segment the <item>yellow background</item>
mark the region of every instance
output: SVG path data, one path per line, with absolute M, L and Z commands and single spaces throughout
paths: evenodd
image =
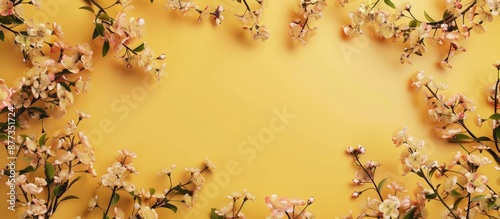
M 492 112 L 485 102 L 484 87 L 495 79 L 492 63 L 500 59 L 499 22 L 485 24 L 489 31 L 482 36 L 475 34 L 462 44 L 468 49 L 466 53 L 452 59 L 453 70 L 441 69 L 436 63 L 446 55 L 446 48 L 432 47 L 424 57 L 413 57 L 414 65 L 400 65 L 399 58 L 403 45 L 371 38 L 345 39 L 340 28 L 349 22 L 347 14 L 361 2 L 356 2 L 344 8 L 330 0 L 323 18 L 313 24 L 320 28 L 317 35 L 309 39 L 306 46 L 291 42 L 288 32 L 288 24 L 294 16 L 294 3 L 286 1 L 271 1 L 265 10 L 264 22 L 271 30 L 271 38 L 265 42 L 253 42 L 232 15 L 243 12 L 244 7 L 230 0 L 209 3 L 210 5 L 223 4 L 227 9 L 223 25 L 215 27 L 209 22 L 197 23 L 196 16 L 184 17 L 163 8 L 164 2 L 135 1 L 132 15 L 146 19 L 146 33 L 144 40 L 158 53 L 166 53 L 167 73 L 159 84 L 145 86 L 141 71 L 127 69 L 111 55 L 103 59 L 100 55 L 99 45 L 89 40 L 93 29 L 91 14 L 77 8 L 84 5 L 83 1 L 45 0 L 51 7 L 26 14 L 45 13 L 46 17 L 61 24 L 69 43 L 89 42 L 95 49 L 96 66 L 94 72 L 84 74 L 92 76 L 92 87 L 87 96 L 78 96 L 68 115 L 60 120 L 51 120 L 46 130 L 55 130 L 68 119 L 77 119 L 73 111 L 78 109 L 93 116 L 80 127 L 93 139 L 97 159 L 96 168 L 100 176 L 113 161 L 117 151 L 122 148 L 137 152 L 138 156 L 134 163 L 141 175 L 130 177 L 137 187 L 163 189 L 167 186 L 166 179 L 155 174 L 162 169 L 177 163 L 178 168 L 174 175 L 181 177 L 184 167 L 199 166 L 204 158 L 208 157 L 216 163 L 219 172 L 225 171 L 228 164 L 237 166 L 237 174 L 230 176 L 229 183 L 218 183 L 212 176 L 206 179 L 212 190 L 202 192 L 202 197 L 215 196 L 194 207 L 188 217 L 186 207 L 181 205 L 176 218 L 207 218 L 211 207 L 222 207 L 228 200 L 225 196 L 231 192 L 246 189 L 258 198 L 242 210 L 250 218 L 264 218 L 268 213 L 263 197 L 276 193 L 281 196 L 302 198 L 315 197 L 316 201 L 309 209 L 320 218 L 331 218 L 342 215 L 350 209 L 357 213 L 361 200 L 351 200 L 350 195 L 357 188 L 350 186 L 354 173 L 351 160 L 344 152 L 346 147 L 361 144 L 368 149 L 364 159 L 378 160 L 383 164 L 378 177 L 399 177 L 400 167 L 397 159 L 401 149 L 392 146 L 391 135 L 396 128 L 408 125 L 410 134 L 427 140 L 430 157 L 445 162 L 449 154 L 459 149 L 434 137 L 430 123 L 425 116 L 422 97 L 408 87 L 409 75 L 420 69 L 451 85 L 450 92 L 461 91 L 475 100 L 482 116 Z M 87 201 L 95 192 L 97 179 L 87 178 L 69 193 L 78 195 L 82 200 L 64 203 L 53 218 L 72 218 L 79 215 L 85 218 L 99 218 L 97 210 L 90 214 L 86 212 Z M 245 150 L 254 150 L 255 158 L 238 150 L 239 145 L 266 129 L 275 116 L 274 111 L 284 109 L 296 116 L 259 151 L 244 145 Z M 12 36 L 6 33 L 8 42 L 0 44 L 1 77 L 11 86 L 13 79 L 19 77 L 24 69 L 21 54 L 12 47 Z M 419 1 L 414 4 L 415 11 L 423 13 L 423 7 L 436 18 L 443 7 L 430 1 Z M 14 218 L 1 201 L 1 218 Z M 109 191 L 99 188 L 101 206 L 106 202 Z M 174 218 L 174 214 L 167 210 L 159 210 L 160 218 Z M 130 95 L 134 106 L 129 106 L 122 101 L 122 95 Z M 498 175 L 492 174 L 491 185 L 498 185 Z M 39 126 L 34 123 L 30 132 L 39 132 Z M 199 5 L 204 7 L 209 1 L 200 1 Z M 412 191 L 414 184 L 408 182 L 407 187 Z M 6 189 L 3 183 L 0 189 L 2 195 Z M 111 126 L 102 130 L 99 126 Z

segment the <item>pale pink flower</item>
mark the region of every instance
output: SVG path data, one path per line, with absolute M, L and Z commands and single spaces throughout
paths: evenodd
M 38 186 L 32 183 L 28 183 L 28 184 L 21 185 L 22 190 L 29 194 L 40 194 L 43 190 L 43 188 L 42 187 L 38 187 Z
M 224 16 L 222 14 L 225 10 L 223 6 L 222 5 L 218 5 L 216 9 L 213 14 L 214 16 L 214 20 L 216 24 L 216 25 L 220 25 L 224 19 Z
M 114 218 L 112 219 L 126 219 L 125 213 L 124 212 L 121 208 L 115 207 L 114 210 Z
M 13 12 L 13 2 L 9 0 L 0 0 L 0 15 L 3 16 L 8 16 L 12 14 Z
M 399 201 L 398 197 L 389 195 L 387 199 L 383 200 L 383 201 L 379 206 L 379 211 L 383 213 L 383 215 L 384 219 L 398 218 L 399 214 L 398 208 L 400 207 L 400 199 Z
M 467 160 L 468 162 L 473 164 L 479 167 L 493 162 L 486 157 L 484 156 L 478 156 L 474 154 L 471 154 L 467 156 Z
M 163 171 L 158 172 L 158 175 L 170 175 L 176 167 L 175 163 L 174 166 L 173 164 L 170 168 L 162 170 Z
M 395 192 L 398 192 L 405 193 L 408 191 L 405 188 L 404 184 L 396 181 L 392 181 L 386 186 L 391 189 Z
M 46 201 L 42 199 L 38 199 L 34 198 L 31 202 L 28 202 L 26 209 L 26 214 L 27 214 L 34 217 L 33 218 L 43 219 L 45 214 L 47 211 Z
M 392 137 L 392 140 L 393 142 L 396 146 L 397 147 L 401 145 L 406 142 L 406 141 L 408 137 L 407 131 L 407 127 L 405 126 L 400 130 L 396 130 Z
M 428 157 L 427 155 L 421 152 L 412 152 L 405 160 L 405 164 L 409 167 L 415 172 L 419 172 L 420 171 L 422 167 L 424 167 Z
M 273 194 L 273 195 L 269 197 L 265 197 L 265 201 L 268 208 L 271 210 L 270 215 L 273 218 L 281 218 L 287 213 L 291 213 L 293 210 L 293 206 L 289 201 L 287 198 L 280 198 L 275 194 Z
M 429 84 L 433 79 L 432 77 L 429 77 L 425 75 L 424 71 L 420 71 L 418 72 L 417 72 L 412 80 L 412 86 L 414 86 L 418 88 L 420 88 Z
M 13 90 L 8 88 L 5 84 L 3 79 L 0 79 L 0 110 L 4 108 L 4 107 L 8 107 L 11 106 L 11 97 L 13 93 Z
M 480 193 L 484 192 L 486 189 L 486 183 L 488 182 L 488 178 L 487 177 L 483 175 L 479 175 L 476 173 L 467 172 L 465 175 L 467 178 L 467 183 L 466 187 L 468 192 L 471 193 L 477 192 Z
M 92 211 L 97 205 L 98 196 L 96 195 L 90 199 L 87 204 L 87 207 L 89 211 Z
M 158 215 L 154 209 L 152 209 L 148 206 L 144 206 L 139 209 L 138 214 L 142 217 L 140 218 L 147 219 L 158 219 Z

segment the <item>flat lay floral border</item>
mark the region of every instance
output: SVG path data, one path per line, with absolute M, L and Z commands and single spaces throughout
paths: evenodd
M 10 188 L 11 208 L 21 211 L 20 218 L 51 218 L 63 202 L 76 201 L 87 203 L 89 211 L 102 211 L 102 218 L 160 218 L 155 209 L 166 208 L 176 212 L 179 207 L 192 207 L 205 183 L 205 174 L 210 174 L 216 166 L 207 158 L 200 168 L 184 168 L 189 180 L 174 183 L 172 178 L 176 165 L 158 172 L 168 179 L 168 185 L 160 190 L 152 188 L 137 188 L 127 179 L 130 174 L 139 174 L 132 163 L 137 154 L 124 149 L 120 150 L 105 174 L 98 176 L 94 168 L 94 150 L 84 132 L 78 130 L 78 125 L 92 116 L 76 110 L 77 120 L 70 120 L 58 130 L 45 130 L 43 124 L 52 119 L 71 117 L 71 106 L 74 102 L 74 95 L 86 94 L 90 87 L 90 77 L 83 78 L 81 72 L 93 70 L 95 55 L 107 56 L 110 52 L 128 68 L 138 68 L 143 72 L 160 80 L 166 68 L 166 55 L 156 53 L 142 39 L 146 22 L 143 18 L 130 17 L 129 12 L 134 9 L 132 0 L 120 0 L 106 4 L 95 0 L 82 1 L 82 13 L 92 13 L 93 32 L 88 34 L 100 47 L 100 52 L 92 51 L 87 43 L 72 45 L 65 42 L 63 27 L 56 23 L 37 23 L 23 13 L 23 7 L 43 8 L 43 0 L 0 0 L 0 40 L 5 41 L 7 33 L 13 36 L 12 48 L 21 51 L 26 70 L 17 80 L 7 83 L 0 78 L 0 113 L 7 118 L 0 124 L 0 138 L 9 158 L 25 162 L 20 170 L 9 162 L 1 171 L 1 179 Z M 487 89 L 487 97 L 493 108 L 491 115 L 483 117 L 479 115 L 472 119 L 477 127 L 487 122 L 492 136 L 478 136 L 469 129 L 468 116 L 476 107 L 466 96 L 459 93 L 446 98 L 443 92 L 448 86 L 419 71 L 410 81 L 413 87 L 424 91 L 428 114 L 438 136 L 463 148 L 449 161 L 431 160 L 423 150 L 425 142 L 408 134 L 406 128 L 397 131 L 392 138 L 394 145 L 405 148 L 399 157 L 404 175 L 415 174 L 421 179 L 413 191 L 413 198 L 407 195 L 404 183 L 388 179 L 377 179 L 375 173 L 381 164 L 375 161 L 361 162 L 361 156 L 367 151 L 363 146 L 349 147 L 347 151 L 357 169 L 353 183 L 361 188 L 352 193 L 352 198 L 357 198 L 373 190 L 375 197 L 369 197 L 357 218 L 428 218 L 430 213 L 425 203 L 433 200 L 443 205 L 442 218 L 473 218 L 478 215 L 499 219 L 500 197 L 488 183 L 490 177 L 482 170 L 490 168 L 499 170 L 500 159 L 499 138 L 499 63 L 494 63 L 498 79 Z M 352 22 L 341 29 L 348 37 L 357 37 L 366 33 L 382 39 L 391 39 L 406 46 L 400 57 L 401 63 L 409 63 L 412 55 L 422 55 L 433 45 L 447 47 L 449 52 L 440 62 L 444 67 L 451 68 L 450 59 L 466 50 L 459 44 L 475 33 L 485 33 L 484 22 L 490 22 L 499 14 L 500 0 L 474 0 L 463 3 L 459 0 L 445 0 L 446 7 L 440 19 L 433 18 L 424 11 L 422 20 L 413 9 L 410 2 L 395 4 L 390 0 L 361 2 L 357 11 L 348 14 Z M 234 16 L 227 15 L 224 5 L 198 6 L 194 0 L 166 0 L 165 9 L 186 17 L 196 17 L 199 22 L 210 20 L 217 26 L 230 17 L 240 21 L 242 31 L 248 32 L 254 40 L 266 41 L 271 35 L 263 17 L 268 0 L 235 0 L 242 7 L 237 7 Z M 327 5 L 326 0 L 298 0 L 295 18 L 289 24 L 289 38 L 304 45 L 318 29 L 311 23 L 321 18 Z M 294 218 L 301 219 L 314 218 L 314 214 L 308 210 L 315 198 L 300 199 L 281 197 L 273 194 L 263 199 L 270 212 L 268 218 Z M 246 202 L 257 199 L 248 190 L 228 194 L 229 203 L 206 213 L 213 219 L 246 218 L 243 211 Z M 82 200 L 68 193 L 86 175 L 98 179 L 98 190 L 109 190 L 109 196 Z M 40 120 L 42 131 L 19 135 L 19 129 L 26 131 L 31 130 L 29 124 Z M 116 206 L 123 199 L 133 200 L 130 209 L 122 209 Z M 348 4 L 348 0 L 340 0 L 329 4 Z M 111 8 L 119 8 L 118 14 L 111 13 Z M 344 218 L 354 218 L 351 211 Z M 483 150 L 492 158 L 484 156 Z

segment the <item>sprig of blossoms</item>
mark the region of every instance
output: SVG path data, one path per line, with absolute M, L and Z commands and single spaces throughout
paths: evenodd
M 74 199 L 79 199 L 75 196 L 66 194 L 74 187 L 75 183 L 80 180 L 82 175 L 87 174 L 95 178 L 96 173 L 93 167 L 95 161 L 94 152 L 86 136 L 83 132 L 77 132 L 78 124 L 85 118 L 79 115 L 78 122 L 69 121 L 63 129 L 58 130 L 51 134 L 43 133 L 38 139 L 34 134 L 26 135 L 19 135 L 15 141 L 11 142 L 15 147 L 17 152 L 16 157 L 22 158 L 30 163 L 22 169 L 16 172 L 16 175 L 9 175 L 9 180 L 5 184 L 12 189 L 19 188 L 16 199 L 21 218 L 49 218 L 53 215 L 63 202 Z M 8 168 L 2 170 L 2 173 L 13 173 Z M 8 139 L 1 139 L 3 144 Z
M 424 71 L 419 71 L 411 80 L 411 85 L 418 89 L 425 88 L 426 99 L 428 110 L 429 119 L 435 124 L 435 132 L 440 138 L 447 139 L 451 142 L 458 142 L 461 147 L 463 143 L 474 143 L 474 148 L 480 151 L 485 150 L 491 155 L 498 164 L 500 164 L 500 158 L 498 154 L 500 150 L 496 133 L 500 131 L 497 127 L 496 122 L 500 118 L 497 114 L 496 103 L 493 115 L 486 119 L 481 118 L 478 115 L 474 123 L 480 126 L 484 121 L 489 120 L 492 124 L 493 139 L 486 137 L 477 137 L 466 124 L 468 112 L 474 111 L 476 107 L 474 106 L 473 101 L 468 98 L 461 93 L 457 93 L 447 98 L 441 91 L 447 89 L 448 85 L 434 81 L 433 77 L 425 75 Z M 491 91 L 491 87 L 488 91 L 489 98 L 494 102 L 498 103 L 495 93 L 498 93 L 498 88 Z M 496 152 L 487 145 L 492 141 L 496 148 Z M 498 82 L 494 84 L 498 86 Z
M 377 37 L 385 39 L 391 39 L 395 42 L 402 41 L 406 46 L 400 57 L 401 63 L 407 63 L 411 64 L 410 56 L 414 54 L 421 56 L 426 52 L 429 45 L 442 45 L 448 47 L 448 54 L 441 62 L 442 66 L 451 68 L 449 62 L 452 57 L 466 51 L 464 47 L 460 46 L 459 42 L 469 38 L 472 32 L 480 34 L 486 32 L 483 22 L 491 22 L 494 16 L 498 16 L 498 0 L 472 0 L 466 4 L 462 4 L 461 0 L 445 0 L 446 7 L 441 20 L 436 20 L 424 11 L 425 20 L 416 17 L 412 11 L 412 4 L 409 2 L 405 2 L 397 6 L 389 0 L 384 0 L 385 5 L 391 8 L 386 10 L 387 7 L 382 7 L 382 1 L 377 1 L 373 4 L 371 0 L 367 0 L 360 5 L 357 11 L 349 13 L 351 24 L 344 26 L 343 30 L 345 34 L 351 37 L 356 37 L 365 33 L 368 29 L 372 29 Z M 341 4 L 347 3 L 347 0 L 340 0 Z
M 305 37 L 311 34 L 317 30 L 317 27 L 310 27 L 310 19 L 317 20 L 322 17 L 322 13 L 325 8 L 327 4 L 325 0 L 300 0 L 300 8 L 297 14 L 298 18 L 294 19 L 289 25 L 290 28 L 289 33 L 294 41 L 295 40 L 300 42 L 304 45 L 306 44 Z
M 242 211 L 242 209 L 245 203 L 250 200 L 254 202 L 255 198 L 256 197 L 251 194 L 245 189 L 244 188 L 243 192 L 234 192 L 227 196 L 227 198 L 231 200 L 230 202 L 219 209 L 212 209 L 211 218 L 212 219 L 227 219 L 231 218 L 238 219 L 245 219 L 246 217 Z M 237 203 L 241 198 L 241 204 L 239 204 L 239 208 Z
M 165 54 L 155 55 L 152 49 L 144 42 L 134 47 L 131 46 L 138 40 L 142 38 L 145 21 L 143 18 L 128 18 L 127 11 L 133 8 L 130 4 L 131 1 L 121 2 L 123 1 L 117 1 L 108 7 L 103 7 L 93 0 L 91 0 L 92 5 L 96 6 L 99 10 L 95 11 L 91 6 L 83 6 L 81 9 L 87 10 L 94 14 L 95 18 L 94 19 L 95 27 L 92 35 L 92 39 L 95 39 L 99 37 L 103 40 L 102 55 L 103 57 L 107 55 L 110 49 L 114 52 L 116 57 L 122 59 L 128 68 L 138 66 L 146 73 L 152 75 L 160 80 L 167 64 L 160 62 L 165 58 Z M 124 8 L 121 12 L 117 13 L 114 18 L 109 15 L 106 10 L 116 5 L 120 5 Z
M 371 186 L 351 193 L 353 198 L 358 198 L 364 193 L 371 190 L 375 191 L 378 197 L 374 198 L 368 197 L 357 218 L 372 217 L 388 219 L 395 218 L 429 218 L 429 211 L 426 206 L 427 201 L 434 200 L 442 204 L 445 209 L 444 218 L 474 218 L 479 215 L 484 215 L 491 218 L 494 211 L 499 208 L 498 194 L 488 184 L 488 177 L 478 171 L 491 162 L 485 157 L 466 151 L 465 156 L 458 152 L 448 164 L 444 163 L 440 165 L 437 161 L 431 161 L 423 151 L 425 142 L 409 135 L 406 127 L 396 131 L 392 138 L 396 147 L 405 147 L 399 158 L 402 165 L 403 176 L 409 173 L 415 173 L 424 183 L 418 182 L 413 192 L 413 198 L 405 194 L 407 190 L 404 184 L 394 180 L 386 178 L 377 182 L 374 168 L 373 161 L 368 161 L 364 165 L 359 158 L 367 150 L 360 145 L 355 149 L 350 146 L 347 150 L 348 154 L 354 158 L 354 162 L 365 177 L 359 177 L 358 172 L 352 182 L 358 186 L 366 184 Z M 351 212 L 342 218 L 347 219 L 354 218 Z M 384 186 L 390 190 L 385 192 Z M 436 176 L 434 181 L 432 176 Z M 486 192 L 490 194 L 484 196 Z
M 219 5 L 212 11 L 208 5 L 202 11 L 199 7 L 193 0 L 166 0 L 165 8 L 168 10 L 178 11 L 184 16 L 188 16 L 195 13 L 199 13 L 198 22 L 202 22 L 212 16 L 212 19 L 216 25 L 220 25 L 224 21 L 224 17 L 222 14 L 225 10 L 223 6 Z
M 6 107 L 12 107 L 15 114 L 14 119 L 19 126 L 24 129 L 28 128 L 27 122 L 29 118 L 42 120 L 49 117 L 60 118 L 65 115 L 69 106 L 73 104 L 74 100 L 74 94 L 86 93 L 89 88 L 89 78 L 78 77 L 74 76 L 82 70 L 93 70 L 93 53 L 88 44 L 78 44 L 74 46 L 66 44 L 63 40 L 63 33 L 61 27 L 56 23 L 34 24 L 32 21 L 28 22 L 26 31 L 15 31 L 15 42 L 24 55 L 24 60 L 29 67 L 23 76 L 14 81 L 14 85 L 9 88 L 0 78 L 0 105 L 1 113 L 6 113 Z M 6 127 L 7 123 L 0 123 L 2 132 Z
M 245 6 L 245 10 L 243 14 L 234 14 L 237 18 L 243 25 L 243 29 L 248 31 L 251 33 L 254 40 L 260 40 L 265 41 L 270 37 L 270 33 L 266 25 L 262 24 L 261 19 L 262 21 L 262 16 L 264 11 L 264 7 L 268 0 L 255 0 L 258 5 L 257 9 L 252 9 L 247 1 L 248 0 L 237 0 L 238 3 L 243 3 Z
M 286 217 L 289 218 L 305 219 L 309 219 L 316 218 L 314 214 L 308 211 L 306 211 L 309 206 L 315 202 L 313 196 L 306 200 L 291 198 L 278 197 L 275 193 L 273 195 L 266 197 L 265 200 L 267 206 L 270 210 L 270 215 L 265 218 L 268 219 L 278 219 Z M 301 210 L 298 208 L 302 208 Z
M 0 40 L 3 41 L 5 40 L 5 34 L 4 30 L 16 34 L 21 34 L 16 30 L 16 26 L 17 27 L 24 24 L 26 19 L 22 16 L 24 15 L 22 5 L 26 5 L 26 4 L 35 6 L 35 8 L 40 9 L 41 7 L 40 1 L 36 0 L 30 0 L 26 1 L 22 0 L 0 0 Z
M 171 175 L 177 165 L 173 165 L 169 168 L 161 171 L 157 174 L 168 176 L 169 187 L 161 191 L 157 191 L 153 188 L 146 189 L 137 187 L 126 179 L 131 174 L 139 174 L 132 163 L 132 159 L 137 157 L 136 153 L 130 152 L 125 149 L 118 151 L 119 155 L 116 158 L 117 162 L 107 169 L 107 173 L 101 177 L 99 184 L 110 189 L 112 192 L 105 208 L 98 205 L 98 196 L 91 198 L 88 204 L 88 210 L 93 210 L 98 209 L 103 211 L 103 217 L 111 217 L 108 215 L 113 215 L 113 218 L 126 218 L 125 211 L 116 205 L 112 211 L 112 206 L 117 204 L 122 199 L 118 192 L 124 191 L 131 196 L 133 205 L 132 211 L 130 215 L 131 218 L 158 219 L 159 217 L 155 209 L 162 208 L 166 208 L 176 212 L 178 208 L 174 203 L 179 201 L 186 204 L 188 207 L 192 207 L 196 202 L 198 198 L 198 194 L 204 186 L 205 180 L 202 173 L 206 171 L 213 171 L 216 167 L 210 160 L 206 159 L 205 164 L 201 170 L 197 168 L 186 168 L 186 172 L 190 173 L 190 179 L 186 182 L 173 185 Z M 182 201 L 175 198 L 182 197 Z

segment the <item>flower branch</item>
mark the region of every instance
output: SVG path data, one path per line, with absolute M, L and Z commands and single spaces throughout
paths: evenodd
M 381 1 L 377 1 L 372 5 L 369 0 L 368 3 L 361 4 L 358 11 L 350 13 L 351 24 L 344 26 L 343 30 L 345 34 L 351 37 L 356 37 L 363 34 L 368 27 L 373 29 L 377 37 L 387 39 L 391 39 L 395 42 L 400 40 L 407 45 L 400 57 L 401 63 L 407 63 L 411 64 L 410 56 L 413 54 L 421 56 L 427 51 L 428 45 L 432 44 L 449 46 L 449 50 L 447 55 L 441 62 L 441 66 L 451 68 L 449 62 L 452 57 L 466 51 L 464 47 L 460 46 L 459 42 L 470 37 L 471 31 L 478 33 L 484 33 L 487 29 L 482 25 L 486 21 L 491 22 L 494 16 L 499 15 L 498 6 L 500 3 L 498 0 L 479 1 L 474 0 L 468 3 L 468 6 L 464 8 L 460 0 L 445 0 L 446 8 L 443 14 L 443 19 L 437 21 L 424 11 L 425 21 L 416 18 L 413 13 L 411 3 L 406 2 L 397 6 L 389 0 L 384 0 L 384 5 L 383 7 Z M 340 0 L 342 5 L 348 1 Z M 392 9 L 386 10 L 387 6 Z M 461 25 L 458 24 L 461 19 Z

